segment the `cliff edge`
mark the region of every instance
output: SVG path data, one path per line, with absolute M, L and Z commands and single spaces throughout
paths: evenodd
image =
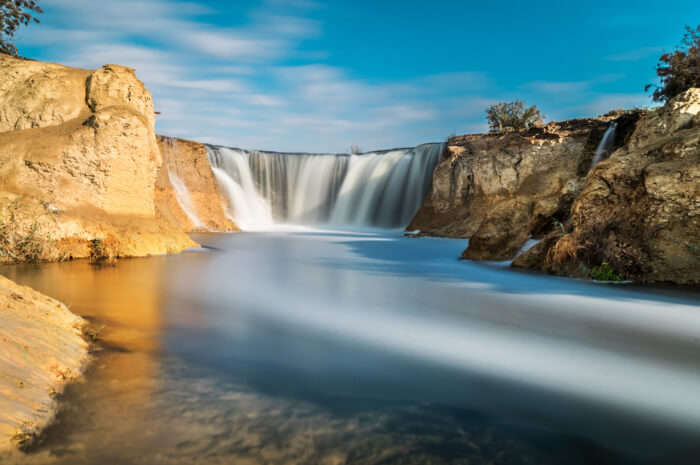
M 628 141 L 605 160 L 596 165 L 588 174 L 581 192 L 571 207 L 571 220 L 567 227 L 548 235 L 541 243 L 514 261 L 514 266 L 542 270 L 558 274 L 579 274 L 587 269 L 605 263 L 621 278 L 644 282 L 668 282 L 693 285 L 700 284 L 700 89 L 693 88 L 672 99 L 664 106 L 648 112 L 640 119 Z
M 163 163 L 156 181 L 155 201 L 159 212 L 188 232 L 227 231 L 241 231 L 227 214 L 226 203 L 209 161 L 206 147 L 198 142 L 163 136 L 157 136 L 159 146 L 163 159 Z
M 89 257 L 94 239 L 110 245 L 110 254 L 120 256 L 138 256 L 179 252 L 195 245 L 179 226 L 157 212 L 154 197 L 156 180 L 163 161 L 156 140 L 152 97 L 130 68 L 109 64 L 95 71 L 71 68 L 55 64 L 23 60 L 0 54 L 0 263 Z
M 601 117 L 554 122 L 522 132 L 479 134 L 449 138 L 443 159 L 435 169 L 431 190 L 409 228 L 428 235 L 469 238 L 469 245 L 461 257 L 476 260 L 514 260 L 513 266 L 544 271 L 556 274 L 595 277 L 593 270 L 604 270 L 609 279 L 697 285 L 700 278 L 700 89 L 690 89 L 661 107 L 650 110 L 615 111 Z M 594 155 L 612 122 L 615 129 L 608 156 L 594 166 Z M 541 241 L 520 255 L 528 239 Z

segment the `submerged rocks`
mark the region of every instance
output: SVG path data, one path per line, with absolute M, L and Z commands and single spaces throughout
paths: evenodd
M 26 446 L 52 421 L 55 411 L 55 396 L 62 391 L 66 383 L 80 376 L 88 358 L 88 345 L 82 337 L 82 331 L 85 321 L 74 315 L 61 303 L 29 288 L 18 285 L 0 275 L 0 375 L 0 455 L 15 446 Z
M 540 269 L 560 274 L 585 273 L 587 269 L 605 262 L 622 278 L 646 282 L 669 282 L 687 284 L 700 284 L 700 89 L 691 89 L 669 101 L 664 107 L 650 111 L 641 118 L 628 142 L 612 154 L 610 158 L 595 166 L 588 175 L 582 191 L 571 208 L 571 222 L 565 234 L 551 237 L 545 246 L 531 250 L 515 261 L 514 266 Z
M 27 242 L 16 238 L 30 237 L 37 245 L 33 258 L 41 260 L 88 257 L 90 240 L 113 236 L 120 256 L 136 256 L 177 252 L 194 245 L 178 225 L 156 214 L 154 195 L 156 179 L 162 160 L 155 137 L 152 96 L 129 68 L 109 64 L 96 71 L 80 70 L 53 64 L 22 60 L 0 54 L 0 215 L 8 233 L 0 236 L 0 262 L 22 261 L 27 255 L 17 245 Z

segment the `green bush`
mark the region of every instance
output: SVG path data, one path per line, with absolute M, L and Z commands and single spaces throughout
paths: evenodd
M 600 266 L 591 268 L 591 276 L 594 280 L 601 281 L 621 281 L 623 280 L 617 272 L 606 262 L 602 262 Z
M 686 32 L 679 47 L 672 53 L 665 53 L 660 57 L 656 72 L 659 78 L 661 85 L 648 84 L 644 89 L 648 91 L 651 87 L 655 89 L 652 96 L 654 101 L 665 102 L 679 94 L 693 87 L 700 87 L 700 25 L 695 30 L 686 25 Z
M 42 9 L 38 5 L 38 0 L 0 0 L 0 53 L 8 54 L 13 56 L 17 56 L 17 49 L 13 42 L 13 37 L 19 27 L 23 25 L 27 25 L 33 21 L 39 24 L 39 20 L 33 15 L 37 13 L 42 13 Z
M 512 102 L 502 102 L 491 105 L 486 109 L 487 119 L 490 130 L 495 132 L 508 131 L 516 131 L 530 128 L 535 122 L 543 120 L 544 116 L 535 105 L 526 108 L 524 101 L 516 100 Z

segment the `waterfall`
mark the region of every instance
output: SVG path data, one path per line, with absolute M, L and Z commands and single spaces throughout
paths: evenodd
M 193 224 L 196 229 L 208 229 L 198 217 L 192 200 L 186 185 L 179 173 L 178 159 L 177 140 L 170 138 L 165 138 L 163 146 L 165 147 L 164 160 L 167 170 L 169 181 L 174 190 L 176 199 L 180 207 Z
M 609 157 L 611 149 L 615 139 L 615 133 L 617 126 L 617 122 L 612 122 L 607 129 L 604 134 L 599 144 L 596 149 L 591 168 L 599 162 Z
M 333 227 L 380 228 L 403 228 L 410 222 L 420 206 L 432 180 L 432 173 L 442 153 L 443 144 L 426 144 L 413 148 L 397 149 L 359 154 L 317 154 L 253 151 L 207 145 L 208 157 L 217 180 L 228 201 L 227 210 L 230 217 L 244 230 L 267 229 L 277 224 L 323 225 Z

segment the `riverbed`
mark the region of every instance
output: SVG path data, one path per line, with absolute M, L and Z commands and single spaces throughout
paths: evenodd
M 409 238 L 393 233 L 299 230 L 295 231 L 196 235 L 203 247 L 177 255 L 120 261 L 116 266 L 95 267 L 84 261 L 2 267 L 0 273 L 62 301 L 100 330 L 100 342 L 84 381 L 69 388 L 61 401 L 61 413 L 40 444 L 28 454 L 5 458 L 1 463 L 44 464 L 394 464 L 595 464 L 696 463 L 700 424 L 700 297 L 695 291 L 605 284 L 515 272 L 501 265 L 457 260 L 466 243 L 461 239 Z

